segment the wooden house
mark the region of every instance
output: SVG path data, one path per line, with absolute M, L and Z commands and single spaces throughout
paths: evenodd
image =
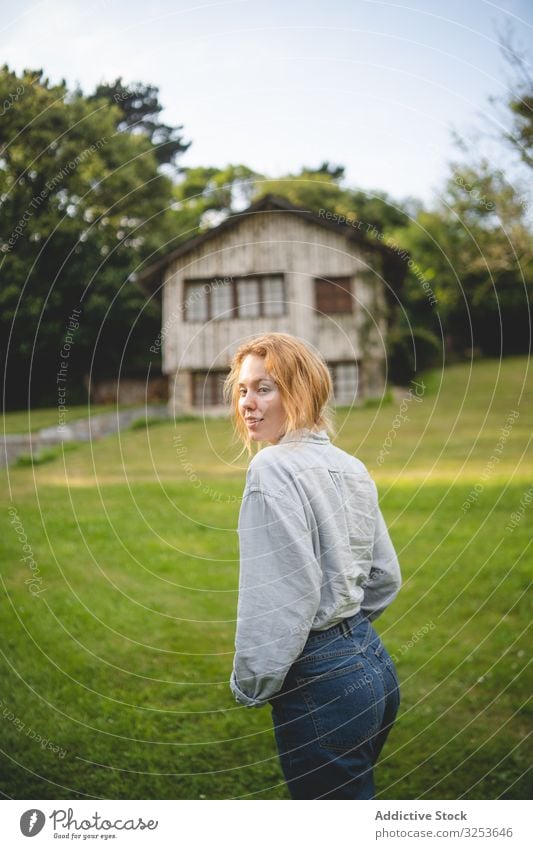
M 229 216 L 221 224 L 185 242 L 137 276 L 145 291 L 162 295 L 162 330 L 151 351 L 161 348 L 163 373 L 168 375 L 170 413 L 220 414 L 227 411 L 222 395 L 222 384 L 234 352 L 245 339 L 265 331 L 287 332 L 304 339 L 324 356 L 333 377 L 335 405 L 348 405 L 365 398 L 379 396 L 385 388 L 387 318 L 405 274 L 405 262 L 361 222 L 346 220 L 324 209 L 316 213 L 291 205 L 285 198 L 267 195 L 241 212 Z

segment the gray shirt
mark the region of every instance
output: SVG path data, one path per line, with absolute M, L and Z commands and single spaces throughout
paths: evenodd
M 288 670 L 301 653 L 311 630 L 324 630 L 361 610 L 371 620 L 377 618 L 400 592 L 401 576 L 398 560 L 379 506 L 376 485 L 362 462 L 332 444 L 325 430 L 316 432 L 305 428 L 285 435 L 277 444 L 262 448 L 249 464 L 239 517 L 240 573 L 234 665 L 229 686 L 238 702 L 251 707 L 264 705 L 280 690 Z

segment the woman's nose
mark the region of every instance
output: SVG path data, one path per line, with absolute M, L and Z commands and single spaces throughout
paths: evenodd
M 256 398 L 252 395 L 254 394 L 247 394 L 243 399 L 243 406 L 248 409 L 249 408 L 255 408 L 256 404 Z

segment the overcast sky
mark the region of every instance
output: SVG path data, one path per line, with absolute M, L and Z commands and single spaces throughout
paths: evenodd
M 532 43 L 533 0 L 414 0 L 386 2 L 379 0 L 229 0 L 223 3 L 194 0 L 54 0 L 1 2 L 1 60 L 15 70 L 43 68 L 53 83 L 65 78 L 69 84 L 79 83 L 87 94 L 100 81 L 122 76 L 125 83 L 137 80 L 158 85 L 166 123 L 184 124 L 184 136 L 193 143 L 180 164 L 220 166 L 240 162 L 274 177 L 328 160 L 345 165 L 350 183 L 366 190 L 382 189 L 399 199 L 411 194 L 429 200 L 442 183 L 448 161 L 458 155 L 451 138 L 452 127 L 473 140 L 472 131 L 480 127 L 489 95 L 505 96 L 509 76 L 498 46 L 497 32 L 512 22 L 518 43 L 525 47 Z

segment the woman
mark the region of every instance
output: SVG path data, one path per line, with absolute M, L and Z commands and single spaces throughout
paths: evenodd
M 378 504 L 376 487 L 363 463 L 330 443 L 331 415 L 327 407 L 332 388 L 328 367 L 304 342 L 287 334 L 269 333 L 254 338 L 236 351 L 225 386 L 226 398 L 231 402 L 237 433 L 251 455 L 251 443 L 268 443 L 250 462 L 239 516 L 240 574 L 236 650 L 230 685 L 237 702 L 252 707 L 270 704 L 280 762 L 293 799 L 374 799 L 373 768 L 397 714 L 400 698 L 395 666 L 371 623 L 397 596 L 401 583 L 399 564 Z

